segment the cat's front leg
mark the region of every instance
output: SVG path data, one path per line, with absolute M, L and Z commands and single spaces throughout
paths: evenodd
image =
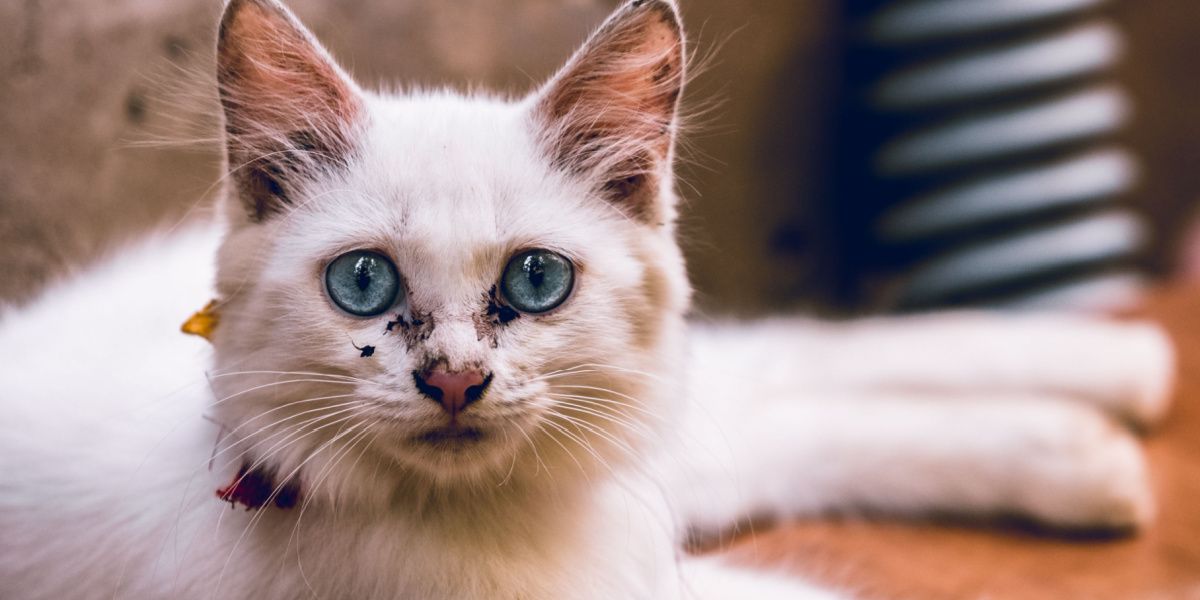
M 1063 314 L 1023 315 L 973 312 L 953 312 L 910 317 L 868 319 L 843 323 L 826 323 L 796 318 L 777 318 L 744 325 L 698 327 L 695 331 L 693 385 L 695 390 L 740 389 L 775 395 L 794 388 L 849 393 L 885 390 L 939 392 L 968 399 L 983 394 L 1006 394 L 1076 399 L 1141 427 L 1157 423 L 1168 410 L 1175 373 L 1174 349 L 1163 329 L 1150 322 L 1125 322 Z
M 676 506 L 692 532 L 704 537 L 725 533 L 736 523 L 759 518 L 779 519 L 833 512 L 860 512 L 905 515 L 951 514 L 977 518 L 1012 515 L 1028 518 L 1056 528 L 1118 530 L 1141 527 L 1152 519 L 1154 506 L 1144 458 L 1136 438 L 1097 411 L 1075 402 L 1003 397 L 977 398 L 967 403 L 915 395 L 883 397 L 827 398 L 820 402 L 750 399 L 698 414 L 688 435 L 691 447 L 667 460 L 663 470 L 672 474 Z

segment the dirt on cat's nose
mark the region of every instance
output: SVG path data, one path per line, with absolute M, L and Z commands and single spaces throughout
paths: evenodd
M 421 371 L 414 371 L 413 375 L 417 390 L 423 395 L 439 403 L 453 419 L 470 404 L 480 399 L 486 391 L 492 380 L 492 374 L 478 369 L 468 369 L 456 371 L 448 370 L 445 361 L 437 361 L 434 366 Z

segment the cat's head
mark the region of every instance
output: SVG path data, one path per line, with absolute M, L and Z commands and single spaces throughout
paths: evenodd
M 392 474 L 449 487 L 533 476 L 542 468 L 561 479 L 623 461 L 675 410 L 672 386 L 690 289 L 674 234 L 675 204 L 672 163 L 686 56 L 676 8 L 667 0 L 635 0 L 619 8 L 551 81 L 524 99 L 513 100 L 448 92 L 372 93 L 355 84 L 286 8 L 271 0 L 232 0 L 222 18 L 218 48 L 218 76 L 229 158 L 228 236 L 219 253 L 220 327 L 216 330 L 215 416 L 231 433 L 231 452 L 310 489 L 327 479 L 333 494 L 364 484 L 351 471 L 370 463 L 367 479 Z

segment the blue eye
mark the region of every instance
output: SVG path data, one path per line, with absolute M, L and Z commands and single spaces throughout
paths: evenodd
M 501 280 L 502 290 L 507 301 L 517 310 L 528 313 L 541 313 L 554 308 L 567 299 L 573 289 L 574 267 L 570 261 L 557 253 L 541 249 L 536 249 L 522 252 L 512 257 L 506 267 Z
M 366 317 L 380 314 L 392 307 L 401 291 L 401 285 L 396 269 L 389 259 L 378 253 L 361 250 L 357 250 L 343 254 L 330 263 L 325 272 L 325 284 L 330 298 L 340 308 L 353 315 Z

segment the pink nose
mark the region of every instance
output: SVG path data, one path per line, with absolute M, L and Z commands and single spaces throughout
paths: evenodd
M 470 369 L 459 371 L 448 371 L 443 363 L 439 362 L 433 369 L 413 373 L 417 389 L 424 395 L 439 403 L 452 418 L 469 405 L 482 397 L 490 383 L 492 378 L 491 374 L 486 375 L 478 369 Z

